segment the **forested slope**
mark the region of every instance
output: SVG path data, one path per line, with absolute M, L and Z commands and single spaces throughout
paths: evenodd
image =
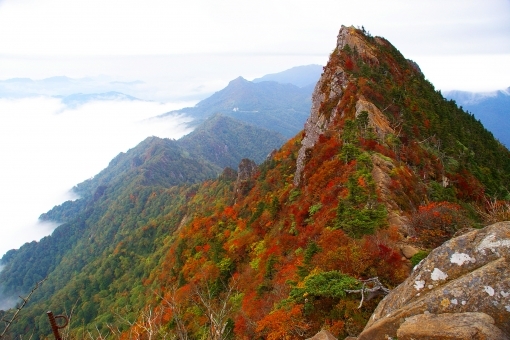
M 488 198 L 503 207 L 509 198 L 510 154 L 474 117 L 443 98 L 425 78 L 416 64 L 406 59 L 386 40 L 353 27 L 342 27 L 334 50 L 313 93 L 311 111 L 303 132 L 292 138 L 258 167 L 245 160 L 237 172 L 227 168 L 216 178 L 193 184 L 153 186 L 143 172 L 123 184 L 124 191 L 97 190 L 102 186 L 88 184 L 82 187 L 91 200 L 77 218 L 63 225 L 76 226 L 76 240 L 72 252 L 59 253 L 60 244 L 56 243 L 48 279 L 13 328 L 14 336 L 34 333 L 41 337 L 50 333 L 45 311 L 50 309 L 57 313 L 73 311 L 70 334 L 130 339 L 167 336 L 182 339 L 303 339 L 326 327 L 337 337 L 359 334 L 382 296 L 367 298 L 360 307 L 360 295 L 346 291 L 360 289 L 364 280 L 375 277 L 387 288 L 392 289 L 407 277 L 415 261 L 465 227 L 483 227 L 486 216 L 498 217 L 487 203 Z M 400 249 L 410 245 L 421 254 L 407 259 Z M 7 265 L 11 267 L 21 259 L 16 252 L 9 254 Z M 28 263 L 36 255 L 27 248 L 23 256 Z M 169 178 L 164 170 L 158 178 Z
M 300 130 L 309 113 L 310 107 L 311 86 L 301 88 L 291 84 L 282 84 L 272 81 L 266 81 L 258 83 L 251 82 L 240 77 L 231 81 L 228 86 L 196 104 L 195 106 L 170 112 L 169 114 L 181 113 L 193 117 L 199 122 L 219 113 L 268 130 L 279 132 L 287 138 L 294 136 Z

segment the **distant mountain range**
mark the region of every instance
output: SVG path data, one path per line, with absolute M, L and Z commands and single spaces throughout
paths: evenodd
M 508 148 L 510 148 L 510 87 L 505 90 L 490 92 L 476 92 L 454 91 L 445 92 L 444 96 L 449 99 L 455 100 L 457 104 L 473 114 L 476 118 L 480 120 L 485 127 L 494 134 L 497 139 Z
M 132 101 L 136 97 L 123 93 L 136 93 L 139 88 L 143 87 L 145 83 L 139 80 L 127 82 L 113 81 L 110 77 L 102 76 L 90 78 L 71 78 L 64 76 L 57 76 L 38 80 L 34 80 L 29 78 L 13 78 L 5 80 L 0 80 L 0 98 L 21 98 L 37 96 L 45 96 L 63 98 L 63 102 L 67 101 L 73 105 L 83 102 L 94 100 L 127 99 Z
M 323 71 L 323 66 L 314 64 L 308 65 L 294 67 L 290 69 L 278 73 L 270 74 L 266 75 L 262 77 L 254 79 L 252 82 L 257 83 L 265 81 L 274 81 L 283 84 L 292 84 L 299 87 L 305 87 L 310 86 L 314 87 L 321 75 Z
M 226 167 L 236 169 L 241 159 L 245 158 L 249 158 L 259 164 L 266 160 L 270 152 L 284 144 L 288 140 L 284 136 L 277 132 L 257 127 L 227 116 L 216 114 L 208 119 L 189 134 L 180 138 L 177 142 L 181 147 L 192 155 L 201 159 L 204 159 L 222 169 Z
M 303 65 L 273 74 L 268 74 L 250 81 L 240 77 L 231 81 L 228 86 L 200 102 L 193 107 L 188 107 L 172 112 L 185 113 L 196 120 L 192 123 L 196 126 L 215 114 L 220 113 L 269 130 L 278 132 L 288 138 L 292 137 L 303 128 L 304 123 L 310 112 L 312 91 L 323 71 L 323 65 Z M 14 78 L 0 81 L 0 98 L 20 98 L 28 96 L 46 95 L 61 98 L 63 103 L 69 107 L 75 107 L 90 101 L 101 100 L 141 100 L 136 97 L 123 93 L 145 85 L 144 81 L 136 80 L 127 82 L 113 81 L 107 77 L 73 79 L 65 76 L 58 76 L 39 80 L 27 78 Z M 447 98 L 455 100 L 457 104 L 473 114 L 506 147 L 510 147 L 510 87 L 505 90 L 490 92 L 447 91 L 442 94 Z
M 235 118 L 240 120 L 272 131 L 276 131 L 289 138 L 293 136 L 302 129 L 305 121 L 309 114 L 311 105 L 311 96 L 314 84 L 300 88 L 292 84 L 283 84 L 272 81 L 251 82 L 239 76 L 230 82 L 227 87 L 215 93 L 211 96 L 201 101 L 193 107 L 185 108 L 167 113 L 172 114 L 178 113 L 187 115 L 195 119 L 195 123 L 199 123 L 211 116 L 218 113 Z
M 128 101 L 136 100 L 140 100 L 138 98 L 118 92 L 114 91 L 103 93 L 95 93 L 87 94 L 79 93 L 66 96 L 62 98 L 62 103 L 69 107 L 76 107 L 85 103 L 93 101 L 100 101 L 125 100 L 123 101 L 130 100 Z

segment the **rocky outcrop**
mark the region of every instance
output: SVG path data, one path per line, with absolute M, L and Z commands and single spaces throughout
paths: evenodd
M 224 180 L 231 181 L 237 180 L 238 174 L 235 170 L 229 167 L 226 167 L 223 171 L 219 178 Z
M 304 131 L 304 137 L 301 143 L 302 145 L 299 151 L 297 161 L 297 166 L 294 178 L 294 185 L 299 185 L 307 156 L 307 151 L 311 149 L 315 145 L 318 140 L 320 135 L 324 133 L 332 122 L 335 117 L 336 109 L 334 104 L 330 112 L 325 113 L 321 111 L 321 106 L 329 102 L 338 103 L 348 82 L 348 79 L 344 69 L 338 65 L 334 67 L 326 67 L 321 77 L 315 87 L 312 97 L 312 105 L 310 115 L 305 124 Z M 341 50 L 346 44 L 352 44 L 361 40 L 361 38 L 353 37 L 358 34 L 352 27 L 341 26 L 337 41 L 337 50 Z
M 375 55 L 375 50 L 373 44 L 368 44 L 364 38 L 359 34 L 353 26 L 347 27 L 342 25 L 341 29 L 337 38 L 337 49 L 341 49 L 348 44 L 350 48 L 354 50 L 355 49 L 359 53 L 365 58 L 369 59 L 373 64 L 379 64 L 377 57 Z
M 234 189 L 235 195 L 235 201 L 239 197 L 246 195 L 251 188 L 253 184 L 252 176 L 256 173 L 258 168 L 256 164 L 253 160 L 247 159 L 242 159 L 238 167 L 237 178 Z
M 296 165 L 297 167 L 294 179 L 294 185 L 299 185 L 306 160 L 306 153 L 315 145 L 319 138 L 320 134 L 324 133 L 334 119 L 334 114 L 328 115 L 321 114 L 320 109 L 321 105 L 331 99 L 329 98 L 335 98 L 339 99 L 343 93 L 343 89 L 347 81 L 345 77 L 344 70 L 339 66 L 334 70 L 326 69 L 317 83 L 312 96 L 312 104 L 310 116 L 305 123 L 304 130 L 304 137 L 301 143 L 302 145 L 299 151 Z M 330 91 L 327 94 L 322 91 L 324 84 L 333 84 Z
M 380 139 L 384 140 L 385 135 L 396 132 L 391 127 L 389 122 L 385 115 L 378 109 L 376 105 L 368 101 L 362 96 L 358 100 L 356 104 L 356 117 L 363 112 L 367 112 L 369 120 L 369 125 L 377 135 Z
M 385 205 L 388 212 L 388 221 L 390 225 L 398 226 L 406 235 L 407 233 L 408 218 L 404 216 L 403 212 L 395 201 L 394 198 L 394 192 L 390 189 L 391 181 L 390 173 L 396 167 L 391 159 L 385 159 L 380 155 L 374 153 L 371 157 L 373 166 L 371 174 L 375 182 L 380 199 Z
M 248 159 L 244 158 L 246 159 L 242 159 L 238 167 L 237 182 L 242 182 L 250 179 L 257 170 L 257 166 L 255 162 L 252 160 Z
M 305 124 L 304 131 L 304 135 L 298 155 L 294 180 L 294 185 L 298 186 L 301 182 L 303 170 L 308 158 L 308 154 L 317 142 L 320 135 L 325 133 L 333 122 L 337 115 L 344 114 L 337 109 L 349 81 L 348 73 L 337 63 L 330 63 L 325 69 L 314 90 L 312 97 L 312 102 L 311 113 Z M 360 57 L 372 64 L 379 64 L 374 44 L 367 43 L 365 36 L 353 27 L 348 27 L 342 26 L 337 37 L 337 46 L 333 53 L 337 53 L 343 49 L 348 45 L 351 50 L 356 50 Z M 384 114 L 372 103 L 362 96 L 356 100 L 356 116 L 365 111 L 368 112 L 369 124 L 377 135 L 382 138 L 387 134 L 394 132 Z
M 397 336 L 399 340 L 427 339 L 448 339 L 489 340 L 501 340 L 508 339 L 501 330 L 494 325 L 494 319 L 485 313 L 476 313 L 469 312 L 465 313 L 421 314 L 406 319 L 397 331 Z
M 411 328 L 426 328 L 422 326 L 412 326 L 418 321 L 436 324 L 435 328 L 447 332 L 448 329 L 442 326 L 446 321 L 455 319 L 459 328 L 453 333 L 472 334 L 467 337 L 441 337 L 437 336 L 423 337 L 417 336 L 402 337 L 402 339 L 493 339 L 493 337 L 478 335 L 483 333 L 482 329 L 490 329 L 487 334 L 497 334 L 497 328 L 505 335 L 497 339 L 510 337 L 510 222 L 500 222 L 479 230 L 469 232 L 448 241 L 431 252 L 414 270 L 410 277 L 395 289 L 381 301 L 358 340 L 396 338 L 401 339 L 399 333 L 408 336 Z M 474 317 L 486 326 L 474 327 L 475 322 L 462 321 Z M 468 313 L 484 313 L 489 317 L 474 315 Z M 442 315 L 453 313 L 457 316 Z
M 337 338 L 327 330 L 323 330 L 321 331 L 311 338 L 305 339 L 308 340 L 337 340 Z

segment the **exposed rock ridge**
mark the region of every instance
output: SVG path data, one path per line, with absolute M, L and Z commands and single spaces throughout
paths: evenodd
M 326 102 L 331 98 L 336 97 L 340 99 L 347 83 L 347 78 L 344 69 L 338 65 L 335 69 L 325 67 L 324 71 L 315 87 L 312 97 L 312 103 L 310 115 L 305 124 L 304 131 L 304 137 L 302 141 L 302 145 L 299 151 L 297 161 L 297 167 L 294 178 L 294 185 L 299 185 L 306 160 L 306 152 L 314 146 L 318 140 L 319 136 L 325 132 L 333 120 L 335 115 L 332 113 L 328 117 L 320 112 L 321 105 Z M 355 31 L 342 25 L 337 40 L 337 50 L 342 49 L 346 43 L 353 41 L 349 36 L 356 33 Z M 325 84 L 330 84 L 330 89 L 329 93 L 324 93 L 323 90 Z
M 372 171 L 371 173 L 377 187 L 378 194 L 381 200 L 385 205 L 388 212 L 388 222 L 392 225 L 396 226 L 407 235 L 408 233 L 407 229 L 408 219 L 404 214 L 402 210 L 394 200 L 394 194 L 390 188 L 391 182 L 392 181 L 390 175 L 391 171 L 396 167 L 392 160 L 383 158 L 377 154 L 373 154 L 371 157 L 373 165 Z
M 494 319 L 488 315 L 484 313 L 468 312 L 464 313 L 422 314 L 407 318 L 397 331 L 397 336 L 399 340 L 429 339 L 444 339 L 491 340 L 504 340 L 508 339 L 501 330 L 494 325 Z
M 391 127 L 389 122 L 385 115 L 377 108 L 377 106 L 367 100 L 361 95 L 356 104 L 356 117 L 363 112 L 368 112 L 369 126 L 373 128 L 374 132 L 378 135 L 379 138 L 384 140 L 384 136 L 387 134 L 396 132 Z
M 360 54 L 367 58 L 371 61 L 378 64 L 378 60 L 375 55 L 375 49 L 372 45 L 367 43 L 363 36 L 359 34 L 353 26 L 347 27 L 342 25 L 339 33 L 337 37 L 337 50 L 342 50 L 347 44 L 352 49 L 356 49 Z
M 307 152 L 312 149 L 318 140 L 320 135 L 326 132 L 338 114 L 343 114 L 336 109 L 350 79 L 344 69 L 339 64 L 333 64 L 325 67 L 322 75 L 315 87 L 312 97 L 312 105 L 310 115 L 305 124 L 304 129 L 304 136 L 301 142 L 302 145 L 299 151 L 297 161 L 297 166 L 294 178 L 294 185 L 298 187 L 307 159 Z M 362 58 L 368 59 L 371 63 L 379 63 L 375 55 L 376 49 L 371 44 L 367 43 L 365 37 L 353 27 L 342 26 L 337 37 L 337 45 L 334 53 L 339 53 L 347 44 L 352 49 L 356 49 Z M 378 134 L 385 134 L 393 131 L 383 113 L 373 104 L 369 102 L 364 98 L 359 98 L 356 108 L 358 114 L 362 111 L 367 111 L 369 114 L 370 125 L 374 127 Z M 334 106 L 329 109 L 324 109 L 325 106 L 329 106 L 331 102 Z
M 396 336 L 404 322 L 414 316 L 426 314 L 436 314 L 441 315 L 447 313 L 461 314 L 470 313 L 486 313 L 490 319 L 481 316 L 481 319 L 494 320 L 493 325 L 500 329 L 505 336 L 500 339 L 510 338 L 510 222 L 500 222 L 479 230 L 475 230 L 450 240 L 434 250 L 415 269 L 409 278 L 396 288 L 381 301 L 358 340 L 383 339 Z M 428 323 L 435 321 L 438 325 L 445 320 L 443 316 L 439 318 L 426 319 Z M 488 339 L 491 337 L 474 337 L 478 339 Z M 445 339 L 464 339 L 458 337 Z M 484 324 L 492 324 L 482 320 Z
M 234 202 L 240 197 L 246 195 L 253 185 L 253 181 L 252 177 L 256 172 L 258 168 L 256 163 L 252 160 L 244 158 L 246 159 L 242 159 L 238 167 L 237 178 L 234 189 Z
M 308 340 L 337 340 L 337 339 L 332 333 L 327 330 L 323 330 L 321 331 L 311 338 L 305 339 Z

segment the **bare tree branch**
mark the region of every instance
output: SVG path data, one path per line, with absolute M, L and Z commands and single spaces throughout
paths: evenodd
M 183 319 L 184 312 L 184 306 L 176 300 L 177 288 L 174 284 L 170 289 L 170 294 L 168 294 L 168 298 L 154 291 L 154 292 L 164 303 L 172 312 L 172 318 L 175 323 L 176 327 L 177 337 L 181 340 L 188 340 L 189 338 L 185 323 Z
M 382 295 L 386 295 L 391 291 L 382 285 L 379 280 L 377 276 L 366 280 L 359 280 L 363 283 L 361 289 L 355 290 L 344 290 L 348 293 L 361 293 L 361 300 L 358 309 L 362 307 L 363 302 L 365 299 L 365 294 L 368 293 L 366 300 L 366 302 L 377 296 Z M 369 287 L 366 286 L 369 285 Z
M 229 330 L 226 329 L 228 321 L 235 307 L 232 303 L 231 298 L 236 294 L 238 281 L 233 279 L 232 279 L 231 283 L 225 287 L 225 291 L 220 298 L 215 298 L 212 291 L 208 285 L 204 288 L 200 288 L 199 286 L 195 286 L 195 291 L 194 293 L 198 300 L 195 303 L 199 306 L 203 307 L 210 323 L 210 335 L 212 340 L 222 340 L 227 338 L 229 334 Z
M 21 305 L 17 307 L 15 312 L 11 318 L 7 319 L 3 318 L 2 320 L 6 323 L 5 327 L 3 331 L 0 335 L 0 338 L 3 338 L 6 333 L 12 324 L 18 317 L 20 312 L 25 306 L 28 302 L 32 295 L 42 284 L 47 278 L 44 278 L 44 279 L 36 283 L 34 287 L 27 296 L 28 297 L 23 297 L 19 296 L 22 301 Z

